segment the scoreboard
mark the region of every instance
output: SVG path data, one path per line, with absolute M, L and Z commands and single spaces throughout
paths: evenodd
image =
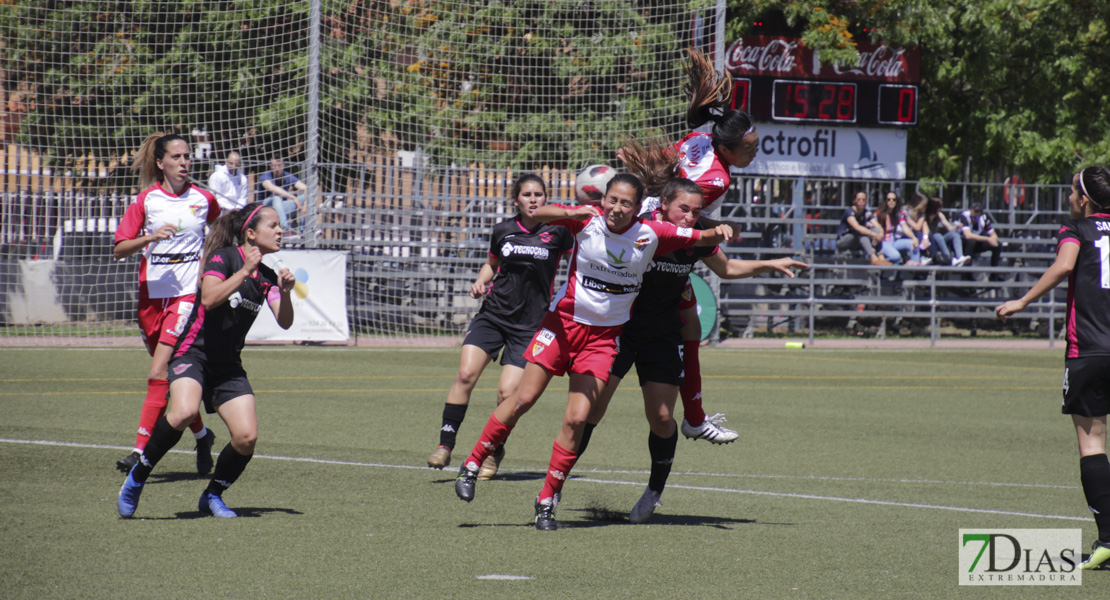
M 734 78 L 733 108 L 747 111 L 758 122 L 841 124 L 845 125 L 906 127 L 917 124 L 918 110 L 919 53 L 866 43 L 860 43 L 860 62 L 849 67 L 821 65 L 817 54 L 804 48 L 797 39 L 766 36 L 749 36 L 735 43 L 726 54 L 726 66 Z

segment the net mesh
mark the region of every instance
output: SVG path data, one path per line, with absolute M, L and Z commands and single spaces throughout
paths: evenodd
M 509 215 L 508 187 L 524 171 L 541 173 L 554 200 L 571 201 L 575 172 L 586 164 L 611 162 L 622 136 L 656 131 L 671 139 L 683 133 L 682 48 L 706 44 L 709 20 L 706 7 L 676 0 L 543 2 L 316 0 L 312 2 L 57 2 L 25 0 L 0 10 L 3 49 L 0 134 L 3 205 L 0 209 L 0 338 L 48 343 L 93 337 L 136 339 L 137 256 L 117 262 L 111 254 L 115 229 L 139 190 L 130 162 L 143 139 L 154 131 L 182 133 L 192 144 L 192 176 L 203 183 L 232 150 L 240 153 L 252 191 L 273 156 L 307 184 L 305 211 L 296 221 L 303 246 L 348 251 L 348 314 L 353 334 L 391 340 L 457 335 L 478 306 L 465 294 L 484 260 L 489 227 Z

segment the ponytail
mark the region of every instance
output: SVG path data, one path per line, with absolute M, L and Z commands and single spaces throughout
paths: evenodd
M 136 155 L 132 168 L 139 175 L 139 189 L 144 190 L 155 183 L 164 181 L 164 174 L 156 162 L 164 157 L 169 143 L 177 140 L 188 141 L 178 134 L 164 134 L 159 131 L 148 136 L 141 145 Z
M 629 172 L 642 182 L 647 194 L 651 196 L 659 196 L 665 185 L 677 176 L 679 161 L 677 153 L 671 145 L 663 141 L 657 136 L 652 136 L 643 144 L 635 140 L 627 139 L 623 145 L 622 152 L 623 161 Z
M 245 230 L 257 227 L 260 217 L 261 209 L 266 206 L 260 202 L 253 202 L 238 210 L 225 212 L 210 226 L 209 231 L 205 238 L 203 265 L 207 263 L 216 250 L 226 247 L 241 245 L 245 239 Z
M 704 53 L 698 50 L 687 49 L 690 59 L 685 68 L 687 79 L 685 90 L 690 99 L 686 115 L 688 127 L 695 128 L 713 121 L 712 135 L 714 147 L 724 146 L 732 149 L 746 136 L 755 131 L 754 122 L 748 114 L 742 111 L 729 109 L 732 100 L 733 86 L 731 75 L 726 72 L 718 73 Z

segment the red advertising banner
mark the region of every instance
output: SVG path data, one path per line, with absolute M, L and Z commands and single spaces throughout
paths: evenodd
M 736 76 L 759 76 L 862 81 L 875 81 L 895 83 L 918 83 L 920 79 L 920 49 L 892 48 L 885 45 L 862 41 L 858 43 L 860 59 L 855 65 L 821 64 L 818 53 L 803 46 L 799 38 L 755 35 L 742 38 L 733 44 L 726 53 L 726 68 Z

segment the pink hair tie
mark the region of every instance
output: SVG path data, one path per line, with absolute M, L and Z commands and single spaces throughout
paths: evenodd
M 248 217 L 244 223 L 241 229 L 240 235 L 242 236 L 247 228 L 249 224 L 259 210 L 266 205 L 261 205 L 253 210 Z

